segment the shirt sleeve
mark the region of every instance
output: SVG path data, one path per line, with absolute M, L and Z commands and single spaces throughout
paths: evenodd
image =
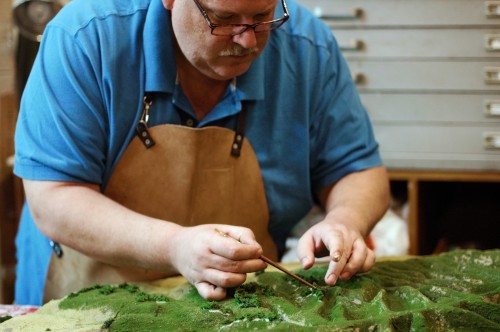
M 37 57 L 35 61 L 22 98 L 15 139 L 16 148 L 15 165 L 15 173 L 20 177 L 39 180 L 55 180 L 100 183 L 102 174 L 107 133 L 106 116 L 103 104 L 102 92 L 104 88 L 99 81 L 100 74 L 97 70 L 99 64 L 82 50 L 78 40 L 65 30 L 56 26 L 47 28 Z
M 383 164 L 378 149 L 378 144 L 375 138 L 369 117 L 362 104 L 356 87 L 351 77 L 350 71 L 345 60 L 340 52 L 335 39 L 328 30 L 329 36 L 325 45 L 325 61 L 321 68 L 322 74 L 318 76 L 318 94 L 312 115 L 310 132 L 311 146 L 311 179 L 314 193 L 327 186 L 336 182 L 344 176 L 350 173 L 377 166 Z

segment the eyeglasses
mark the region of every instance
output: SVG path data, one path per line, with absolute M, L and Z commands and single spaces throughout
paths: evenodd
M 197 6 L 203 16 L 211 29 L 211 34 L 219 36 L 234 36 L 243 33 L 249 29 L 253 29 L 255 33 L 266 32 L 274 30 L 280 27 L 289 19 L 289 15 L 285 0 L 281 0 L 283 8 L 284 16 L 280 18 L 268 21 L 260 22 L 252 24 L 214 24 L 210 19 L 207 13 L 200 4 L 197 0 L 193 0 Z

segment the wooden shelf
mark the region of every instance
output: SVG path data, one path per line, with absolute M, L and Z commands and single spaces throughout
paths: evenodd
M 438 230 L 446 227 L 442 223 L 450 218 L 457 215 L 458 211 L 468 211 L 477 212 L 477 218 L 482 220 L 470 220 L 471 224 L 478 222 L 490 222 L 493 214 L 500 215 L 500 204 L 494 204 L 495 192 L 497 201 L 500 196 L 500 172 L 484 172 L 428 171 L 405 169 L 393 169 L 388 171 L 391 183 L 406 184 L 406 198 L 408 206 L 408 215 L 410 246 L 410 254 L 431 254 L 434 250 L 438 236 L 442 236 Z M 463 227 L 466 222 L 457 219 L 456 229 Z M 468 230 L 464 228 L 460 231 L 465 234 Z M 484 234 L 485 237 L 492 234 Z M 498 227 L 495 222 L 494 227 Z
M 432 171 L 410 170 L 400 170 L 393 169 L 389 170 L 390 180 L 403 180 L 426 181 L 439 181 L 448 182 L 453 181 L 462 182 L 500 182 L 500 172 L 470 172 L 448 171 Z

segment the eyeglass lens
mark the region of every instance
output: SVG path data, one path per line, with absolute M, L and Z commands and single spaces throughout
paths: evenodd
M 274 22 L 268 22 L 260 24 L 250 25 L 226 25 L 218 26 L 213 29 L 213 33 L 216 34 L 229 35 L 233 35 L 240 34 L 249 29 L 254 29 L 255 32 L 264 32 L 273 30 L 278 28 L 285 22 L 282 20 Z

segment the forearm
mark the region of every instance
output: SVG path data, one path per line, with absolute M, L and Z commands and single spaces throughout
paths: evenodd
M 234 287 L 244 282 L 247 273 L 259 271 L 265 268 L 266 264 L 259 258 L 262 254 L 262 248 L 257 242 L 253 233 L 250 229 L 242 227 L 209 223 L 196 226 L 184 227 L 168 221 L 151 218 L 132 211 L 101 194 L 98 186 L 70 183 L 24 180 L 26 195 L 31 212 L 37 225 L 44 234 L 53 240 L 62 243 L 95 259 L 114 265 L 135 268 L 141 268 L 161 273 L 147 274 L 157 278 L 180 273 L 197 288 L 200 295 L 207 299 L 223 299 L 226 295 L 226 288 Z M 216 234 L 216 229 L 242 241 L 238 242 Z
M 66 183 L 39 181 L 24 181 L 27 201 L 36 224 L 44 234 L 53 240 L 62 243 L 98 260 L 115 265 L 145 268 L 170 273 L 175 273 L 168 256 L 168 239 L 173 236 L 180 226 L 167 222 L 147 217 L 134 212 L 109 199 L 100 193 L 98 186 Z
M 334 185 L 324 189 L 319 195 L 320 200 L 326 212 L 325 221 L 343 224 L 360 232 L 362 236 L 366 237 L 370 232 L 378 220 L 380 220 L 388 208 L 390 196 L 389 183 L 387 173 L 385 167 L 381 166 L 347 175 Z

